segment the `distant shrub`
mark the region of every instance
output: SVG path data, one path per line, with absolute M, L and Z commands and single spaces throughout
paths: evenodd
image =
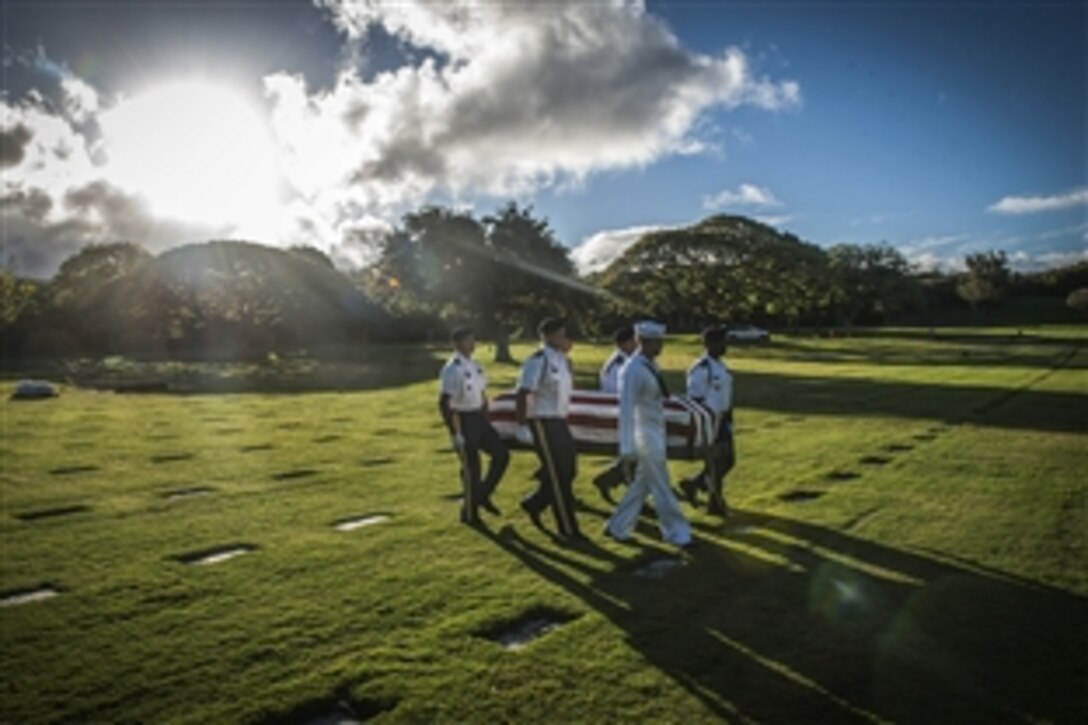
M 1088 315 L 1088 287 L 1082 287 L 1070 293 L 1066 300 L 1066 305 L 1070 308 L 1079 313 L 1084 315 Z

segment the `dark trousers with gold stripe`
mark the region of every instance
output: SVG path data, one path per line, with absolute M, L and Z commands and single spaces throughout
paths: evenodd
M 541 464 L 538 488 L 523 501 L 525 508 L 538 513 L 551 505 L 556 520 L 558 531 L 569 538 L 580 534 L 575 514 L 572 483 L 576 475 L 576 451 L 574 441 L 566 421 L 558 418 L 538 418 L 530 421 L 534 442 L 534 447 Z
M 458 426 L 465 442 L 462 458 L 462 482 L 464 490 L 464 504 L 461 518 L 472 521 L 477 518 L 479 505 L 490 498 L 506 470 L 509 460 L 509 454 L 506 445 L 492 426 L 482 411 L 457 411 Z M 481 481 L 481 467 L 480 454 L 481 450 L 489 455 L 490 460 L 486 476 Z

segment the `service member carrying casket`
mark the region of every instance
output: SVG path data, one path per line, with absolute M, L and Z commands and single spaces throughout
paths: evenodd
M 559 533 L 570 541 L 580 540 L 581 536 L 576 518 L 572 485 L 576 472 L 576 448 L 567 420 L 573 383 L 571 364 L 567 354 L 572 345 L 563 320 L 559 318 L 547 318 L 537 327 L 543 345 L 522 366 L 516 396 L 517 440 L 524 444 L 532 443 L 540 462 L 537 489 L 520 503 L 536 526 L 541 527 L 540 516 L 545 508 L 552 507 Z
M 736 463 L 733 433 L 733 377 L 721 358 L 725 353 L 727 345 L 727 331 L 722 327 L 712 327 L 703 331 L 703 341 L 706 352 L 689 369 L 687 377 L 687 392 L 689 397 L 705 406 L 714 415 L 715 425 L 714 443 L 707 453 L 704 468 L 696 477 L 682 480 L 679 486 L 691 504 L 697 505 L 698 490 L 702 488 L 709 493 L 708 513 L 725 515 L 728 510 L 724 494 L 724 478 Z
M 491 501 L 491 496 L 507 468 L 509 455 L 506 444 L 499 436 L 486 416 L 488 402 L 486 395 L 487 380 L 482 367 L 471 358 L 475 348 L 475 338 L 471 329 L 459 327 L 451 336 L 454 353 L 441 370 L 440 378 L 439 411 L 451 437 L 451 444 L 460 459 L 463 490 L 462 523 L 477 524 L 479 508 L 494 514 L 500 513 Z M 480 453 L 481 449 L 491 457 L 486 477 L 481 481 Z
M 607 393 L 619 394 L 619 373 L 625 363 L 635 352 L 637 345 L 633 326 L 627 325 L 618 329 L 614 334 L 615 350 L 602 366 L 599 374 L 600 390 Z M 612 465 L 593 479 L 593 483 L 602 497 L 611 504 L 616 504 L 611 495 L 611 489 L 625 482 L 618 458 Z
M 670 486 L 667 465 L 667 443 L 664 402 L 670 395 L 654 360 L 662 350 L 665 326 L 654 322 L 639 322 L 635 328 L 640 348 L 622 368 L 620 375 L 619 456 L 629 471 L 633 468 L 631 483 L 605 528 L 605 534 L 621 541 L 630 537 L 647 496 L 652 495 L 664 541 L 683 547 L 692 544 L 691 526 L 681 511 Z

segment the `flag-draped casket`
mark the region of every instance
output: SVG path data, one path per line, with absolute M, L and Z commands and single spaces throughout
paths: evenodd
M 573 390 L 567 421 L 579 452 L 613 454 L 618 454 L 618 423 L 619 395 L 595 391 Z M 669 458 L 686 459 L 700 459 L 715 436 L 713 415 L 704 407 L 685 396 L 673 395 L 664 402 L 668 453 Z M 504 393 L 489 402 L 489 419 L 500 436 L 512 447 L 524 447 L 516 441 L 516 398 L 514 393 Z

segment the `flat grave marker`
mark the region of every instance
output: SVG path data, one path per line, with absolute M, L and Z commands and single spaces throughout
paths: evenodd
M 23 521 L 33 521 L 42 519 L 63 517 L 92 511 L 87 505 L 71 505 L 25 512 L 15 515 L 16 518 Z
M 352 531 L 361 528 L 387 522 L 392 519 L 391 515 L 384 513 L 373 513 L 339 520 L 333 523 L 333 527 L 338 531 L 345 532 Z
M 179 555 L 174 558 L 178 561 L 187 565 L 201 566 L 217 564 L 255 551 L 257 547 L 250 544 L 235 544 L 211 548 Z
M 508 651 L 519 651 L 538 639 L 554 631 L 573 620 L 577 616 L 547 608 L 536 608 L 512 620 L 498 624 L 478 633 L 478 635 L 495 642 Z
M 55 597 L 61 593 L 59 589 L 51 585 L 43 585 L 35 588 L 14 590 L 2 593 L 0 593 L 0 607 L 7 607 L 16 606 L 41 601 Z

